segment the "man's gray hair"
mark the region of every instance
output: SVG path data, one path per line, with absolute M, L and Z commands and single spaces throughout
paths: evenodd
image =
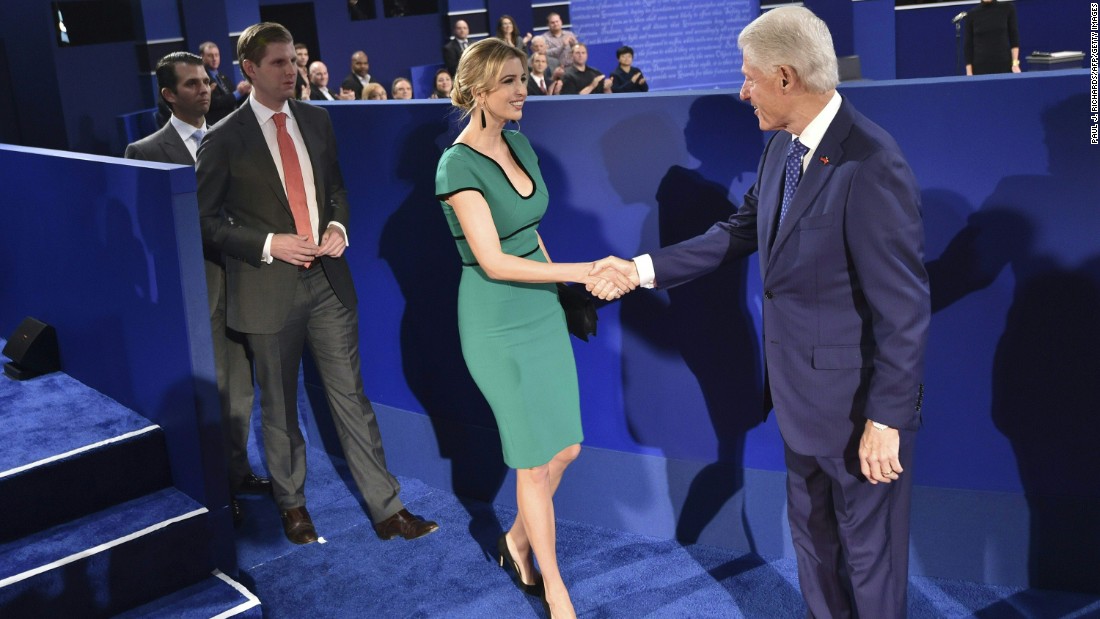
M 839 82 L 836 56 L 831 35 L 826 24 L 809 10 L 803 7 L 779 7 L 765 13 L 745 27 L 738 37 L 738 47 L 742 50 L 745 63 L 765 71 L 775 71 L 781 64 L 792 67 L 808 90 L 819 94 L 833 91 Z

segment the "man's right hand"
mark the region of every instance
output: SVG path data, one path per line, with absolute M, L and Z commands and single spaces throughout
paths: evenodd
M 275 234 L 272 238 L 270 252 L 272 257 L 296 266 L 302 266 L 314 261 L 319 251 L 319 247 L 308 237 L 303 235 L 281 234 Z
M 613 256 L 610 256 L 594 262 L 589 275 L 596 275 L 605 269 L 609 268 L 619 272 L 622 275 L 629 279 L 631 286 L 630 291 L 639 285 L 640 279 L 636 264 L 631 260 L 627 260 Z M 589 292 L 594 291 L 589 287 Z

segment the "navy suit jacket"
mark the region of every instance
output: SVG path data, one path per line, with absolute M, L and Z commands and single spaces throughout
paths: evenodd
M 783 437 L 792 450 L 805 455 L 838 457 L 853 454 L 867 419 L 907 431 L 919 428 L 924 352 L 930 313 L 928 280 L 923 264 L 923 228 L 917 183 L 897 144 L 889 134 L 862 115 L 845 99 L 803 175 L 781 229 L 776 230 L 782 195 L 785 159 L 792 135 L 781 131 L 772 137 L 759 164 L 757 180 L 736 214 L 699 236 L 652 253 L 656 285 L 669 288 L 711 271 L 722 263 L 758 251 L 764 292 L 762 300 L 766 409 L 774 407 Z
M 297 233 L 284 186 L 251 105 L 246 102 L 206 134 L 199 149 L 197 165 L 197 191 L 203 240 L 221 250 L 226 255 L 227 289 L 227 325 L 242 333 L 276 333 L 282 329 L 289 311 L 299 276 L 298 267 L 276 259 L 270 265 L 262 261 L 262 250 L 268 233 Z M 323 233 L 331 222 L 336 221 L 349 230 L 349 208 L 338 162 L 336 141 L 327 110 L 291 99 L 289 103 L 302 135 L 313 169 L 319 216 L 319 233 Z M 350 309 L 356 309 L 357 300 L 349 268 L 344 258 L 321 257 L 311 268 L 322 268 L 339 300 Z

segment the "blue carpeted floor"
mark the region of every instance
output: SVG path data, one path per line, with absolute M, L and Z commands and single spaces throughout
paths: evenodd
M 10 470 L 91 445 L 151 426 L 151 422 L 97 391 L 62 373 L 58 372 L 25 381 L 15 381 L 0 375 L 0 424 L 8 437 L 0 454 L 0 475 Z M 0 364 L 9 360 L 0 356 Z
M 464 500 L 411 479 L 403 479 L 403 496 L 410 510 L 439 521 L 442 530 L 421 540 L 383 542 L 376 537 L 366 515 L 328 454 L 310 449 L 307 503 L 325 543 L 297 547 L 284 540 L 273 504 L 267 498 L 246 499 L 246 522 L 237 535 L 241 580 L 257 594 L 268 618 L 410 617 L 544 617 L 540 604 L 518 591 L 489 555 L 503 524 L 512 522 L 515 511 L 509 507 Z M 559 557 L 578 612 L 581 617 L 792 618 L 804 616 L 793 559 L 767 561 L 754 555 L 737 555 L 727 549 L 698 545 L 685 547 L 675 542 L 570 522 L 558 523 Z M 915 619 L 955 617 L 1012 618 L 1100 617 L 1100 597 L 1039 591 L 928 578 L 913 578 L 910 587 L 910 617 Z

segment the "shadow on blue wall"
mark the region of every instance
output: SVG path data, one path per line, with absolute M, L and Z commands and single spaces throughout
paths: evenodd
M 1042 116 L 1050 174 L 1005 176 L 939 256 L 928 263 L 934 312 L 941 311 L 973 292 L 989 287 L 1007 266 L 1015 280 L 1011 301 L 993 358 L 991 416 L 996 428 L 1011 441 L 1030 514 L 1028 573 L 1030 587 L 1097 592 L 1100 588 L 1100 532 L 1091 516 L 1100 505 L 1100 487 L 1092 475 L 1096 439 L 1100 434 L 1100 380 L 1100 320 L 1100 258 L 1095 239 L 1095 175 L 1100 166 L 1099 156 L 1083 139 L 1078 116 L 1088 107 L 1085 94 L 1069 98 L 1045 110 Z
M 499 443 L 482 441 L 476 428 L 496 428 L 491 410 L 467 371 L 460 348 L 457 318 L 458 286 L 462 268 L 454 242 L 434 194 L 435 169 L 424 162 L 436 160 L 455 135 L 445 116 L 409 127 L 397 154 L 395 176 L 412 189 L 383 224 L 378 253 L 390 268 L 405 302 L 400 321 L 400 340 L 402 371 L 410 389 L 431 420 L 441 457 L 451 461 L 451 485 L 456 495 L 490 503 L 502 486 L 507 473 Z M 489 547 L 501 531 L 492 512 L 474 502 L 465 502 L 471 516 L 470 533 Z
M 692 479 L 685 498 L 670 497 L 678 514 L 676 538 L 685 543 L 693 543 L 727 501 L 742 489 L 745 433 L 763 420 L 761 388 L 762 382 L 756 332 L 746 304 L 747 259 L 725 265 L 705 276 L 661 294 L 644 293 L 624 298 L 621 318 L 624 328 L 637 338 L 637 345 L 654 351 L 663 359 L 680 357 L 698 384 L 711 428 L 695 427 L 693 434 L 712 432 L 717 444 L 716 458 Z M 655 136 L 658 143 L 683 140 L 688 153 L 700 162 L 694 169 L 675 164 L 663 172 L 655 197 L 655 208 L 646 218 L 645 229 L 656 225 L 659 246 L 668 246 L 703 233 L 716 222 L 726 220 L 739 207 L 728 198 L 736 178 L 750 183 L 755 179 L 756 159 L 749 149 L 734 149 L 735 156 L 714 157 L 758 130 L 751 109 L 727 94 L 699 98 L 692 105 L 683 135 Z M 675 408 L 654 407 L 648 397 L 651 386 L 667 378 L 662 366 L 626 362 L 646 359 L 644 354 L 635 355 L 624 343 L 623 375 L 625 412 L 632 436 L 641 444 L 657 447 L 669 457 L 690 455 L 699 438 L 667 430 L 670 414 Z M 611 171 L 612 184 L 626 203 L 637 201 L 615 168 L 633 162 L 628 153 L 645 146 L 621 136 L 638 136 L 637 141 L 656 139 L 632 124 L 654 126 L 652 119 L 637 116 L 612 128 L 608 135 L 620 137 L 604 141 L 604 160 Z M 752 535 L 745 523 L 745 535 L 752 549 Z

